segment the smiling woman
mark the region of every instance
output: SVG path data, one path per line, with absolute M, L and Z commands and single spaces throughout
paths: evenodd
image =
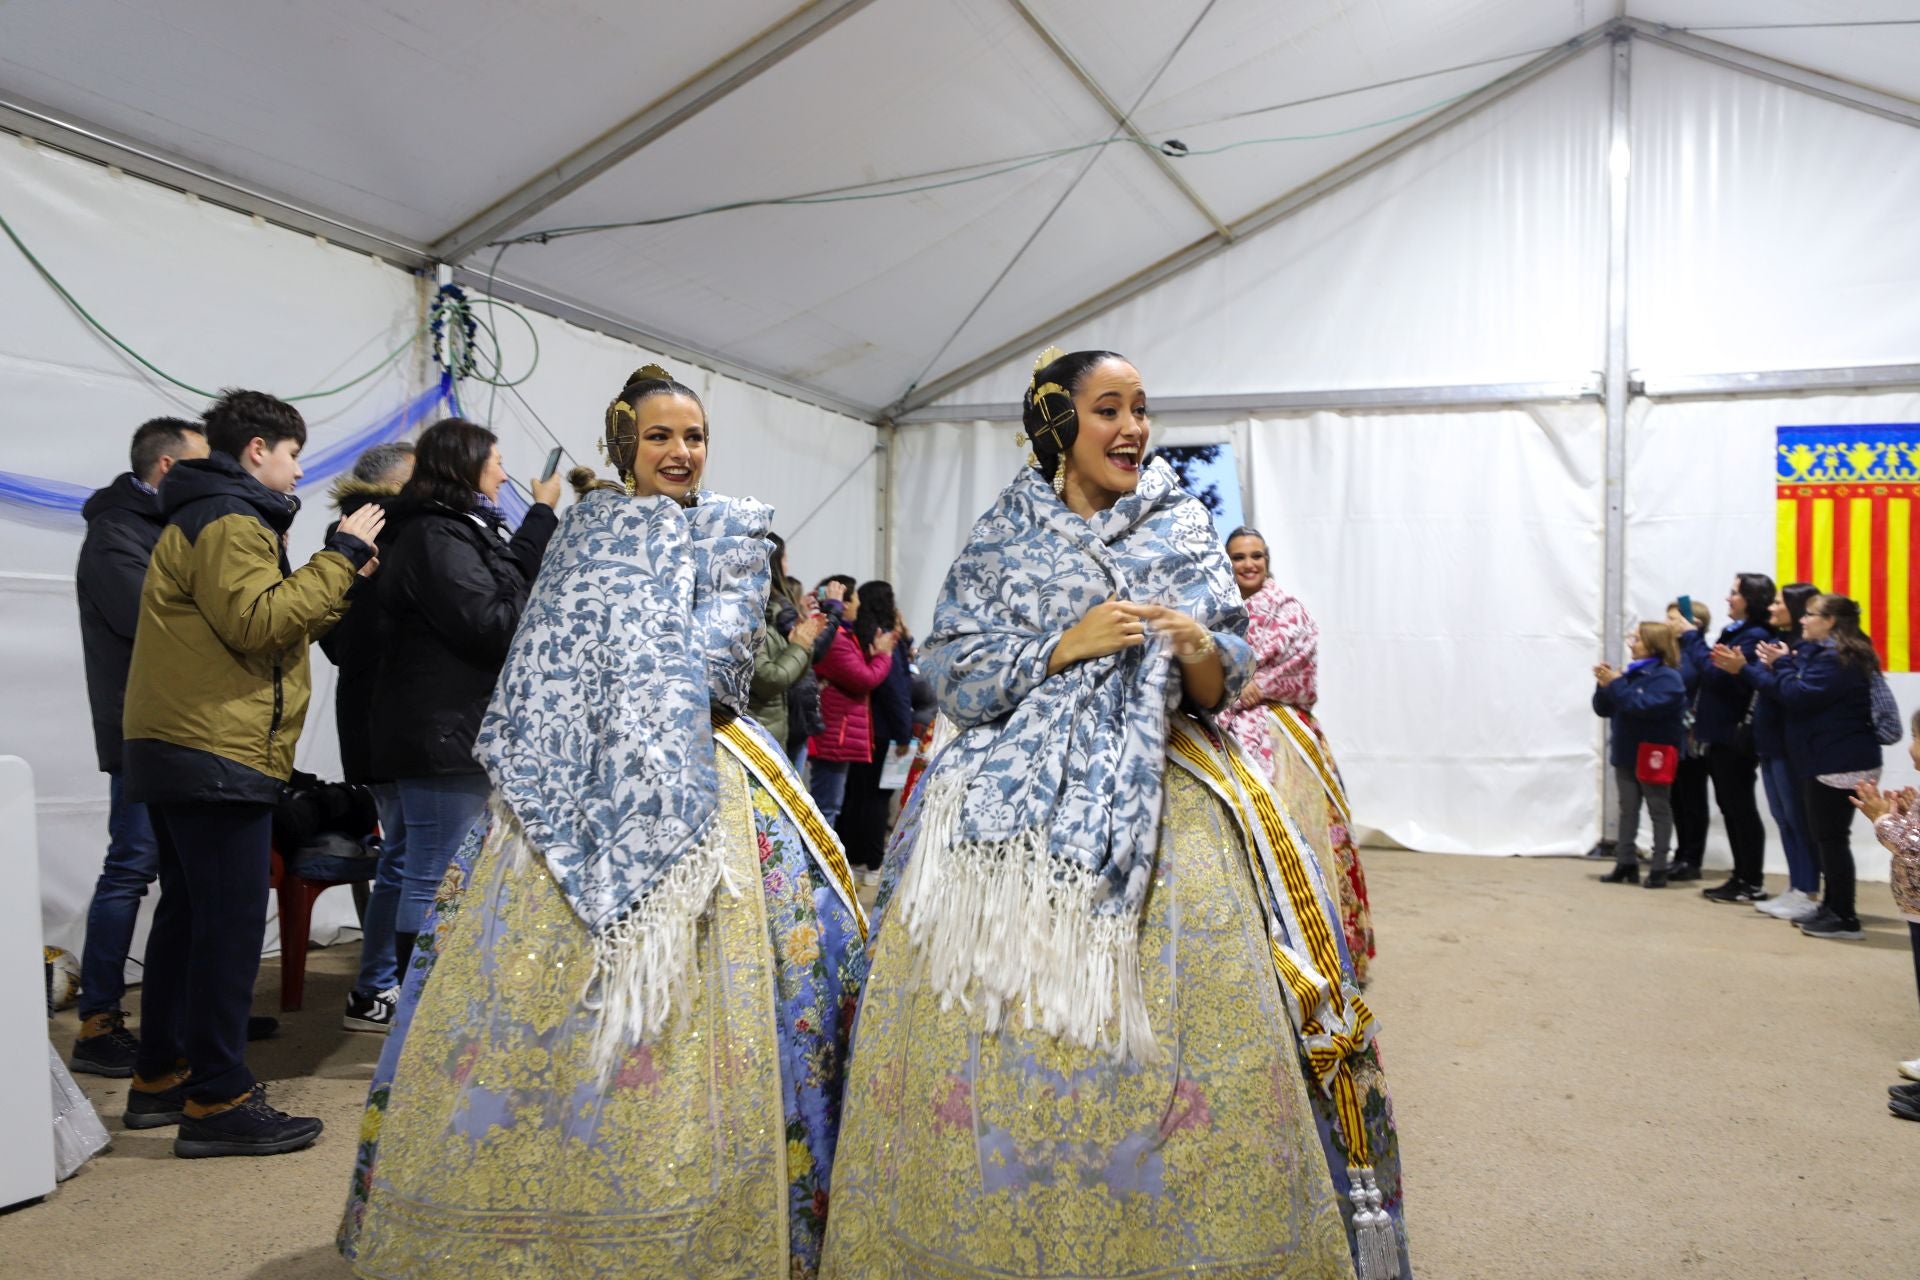
M 980 520 L 946 580 L 922 663 L 943 713 L 961 732 L 929 767 L 893 838 L 875 910 L 895 915 L 878 937 L 847 1092 L 822 1280 L 935 1274 L 960 1278 L 1203 1273 L 1218 1279 L 1385 1280 L 1410 1274 L 1401 1228 L 1398 1145 L 1367 1011 L 1342 948 L 1336 902 L 1295 824 L 1255 770 L 1202 716 L 1227 704 L 1253 674 L 1245 609 L 1207 511 L 1147 449 L 1150 427 L 1140 371 L 1113 352 L 1044 355 L 1021 406 L 1033 456 Z

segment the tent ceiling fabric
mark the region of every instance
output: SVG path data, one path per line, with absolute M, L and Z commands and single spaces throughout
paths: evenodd
M 978 181 L 884 199 L 743 209 L 512 248 L 500 277 L 578 301 L 632 326 L 876 409 L 1213 233 L 1204 214 L 1135 142 L 1117 136 L 1113 118 L 1008 0 L 891 0 L 869 4 L 517 228 L 629 221 L 1087 147 Z M 41 105 L 393 238 L 424 246 L 449 233 L 711 65 L 815 5 L 769 0 L 702 6 L 586 0 L 344 0 L 329 6 L 238 6 L 209 0 L 8 6 L 0 55 L 0 96 Z M 1460 97 L 1622 13 L 1702 35 L 1902 97 L 1920 99 L 1920 27 L 1761 28 L 1912 18 L 1911 0 L 1272 0 L 1025 0 L 1031 15 L 1112 100 L 1148 139 L 1230 151 L 1170 161 L 1201 202 L 1229 223 L 1380 144 Z M 495 252 L 483 247 L 464 261 L 484 272 Z

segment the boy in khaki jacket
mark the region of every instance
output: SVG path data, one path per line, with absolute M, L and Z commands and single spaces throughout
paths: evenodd
M 310 695 L 307 646 L 338 620 L 354 577 L 374 570 L 373 544 L 385 517 L 376 505 L 350 516 L 305 566 L 289 571 L 284 540 L 295 514 L 306 426 L 297 409 L 262 392 L 226 391 L 202 418 L 211 456 L 175 465 L 159 491 L 165 522 L 145 578 L 125 705 L 124 776 L 130 797 L 148 804 L 159 848 L 160 896 L 147 946 L 138 1055 L 125 1120 L 130 1129 L 180 1124 L 174 1153 L 184 1157 L 280 1153 L 310 1146 L 322 1128 L 318 1118 L 289 1116 L 272 1108 L 245 1062 L 247 1021 L 262 947 L 270 874 L 272 812 L 291 768 Z

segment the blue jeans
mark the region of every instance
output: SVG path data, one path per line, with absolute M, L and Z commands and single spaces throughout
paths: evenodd
M 1789 869 L 1790 887 L 1810 896 L 1818 894 L 1821 880 L 1819 856 L 1812 843 L 1802 810 L 1800 784 L 1786 759 L 1762 757 L 1761 774 L 1770 811 L 1778 828 Z
M 817 806 L 829 827 L 835 823 L 844 804 L 850 763 L 828 761 L 814 758 L 809 761 L 809 788 Z
M 395 780 L 405 832 L 403 853 L 396 861 L 398 897 L 393 928 L 397 934 L 417 935 L 455 852 L 486 811 L 492 785 L 485 774 Z
M 363 919 L 362 963 L 353 990 L 366 997 L 398 987 L 400 979 L 395 954 L 395 925 L 401 892 L 400 872 L 407 845 L 407 829 L 397 784 L 383 783 L 370 786 L 379 813 L 382 847 Z
M 124 994 L 126 965 L 142 899 L 158 874 L 158 847 L 146 804 L 125 800 L 121 773 L 110 773 L 109 845 L 88 913 L 82 956 L 78 1013 L 82 1020 L 96 1013 L 118 1009 Z

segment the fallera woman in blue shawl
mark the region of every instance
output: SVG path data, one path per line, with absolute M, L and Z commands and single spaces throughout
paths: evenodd
M 776 743 L 743 716 L 768 584 L 769 507 L 701 490 L 709 427 L 698 396 L 654 365 L 637 371 L 608 410 L 604 446 L 622 485 L 574 472 L 581 494 L 551 541 L 475 749 L 494 785 L 492 816 L 458 856 L 416 950 L 392 1034 L 373 1082 L 339 1245 L 359 1276 L 414 1280 L 684 1277 L 767 1280 L 814 1276 L 823 1237 L 849 1028 L 863 973 L 865 927 L 844 855 Z
M 1397 1151 L 1368 1011 L 1355 985 L 1332 896 L 1305 840 L 1257 769 L 1207 714 L 1231 703 L 1252 672 L 1246 615 L 1208 512 L 1147 449 L 1150 431 L 1140 373 L 1112 352 L 1046 353 L 1022 404 L 1030 461 L 977 523 L 943 588 L 922 663 L 958 735 L 930 766 L 893 840 L 875 914 L 885 911 L 856 1028 L 822 1276 L 829 1280 L 1206 1274 L 1214 1280 L 1410 1276 L 1400 1220 Z

